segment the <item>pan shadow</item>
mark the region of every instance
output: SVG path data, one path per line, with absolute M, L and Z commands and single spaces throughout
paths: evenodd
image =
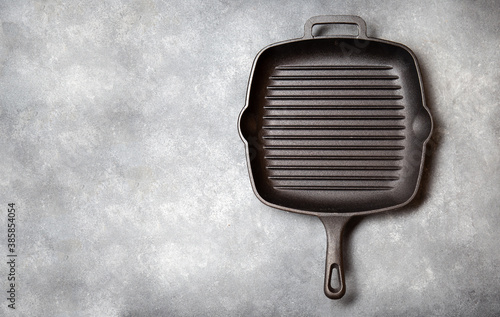
M 339 306 L 351 306 L 356 303 L 358 295 L 358 288 L 356 276 L 358 276 L 354 270 L 355 259 L 350 251 L 354 248 L 353 235 L 356 227 L 367 217 L 386 217 L 390 213 L 394 213 L 390 216 L 404 217 L 414 212 L 417 212 L 419 207 L 423 205 L 428 197 L 432 189 L 432 175 L 435 168 L 435 157 L 442 139 L 444 135 L 440 129 L 441 125 L 441 120 L 432 110 L 435 99 L 431 86 L 430 81 L 427 76 L 427 70 L 425 65 L 419 64 L 422 78 L 425 99 L 427 107 L 431 113 L 434 127 L 430 138 L 426 146 L 424 169 L 422 173 L 418 190 L 414 198 L 410 203 L 403 207 L 371 215 L 354 217 L 345 225 L 343 240 L 343 259 L 346 277 L 346 293 L 344 297 L 337 301 L 332 301 L 332 305 Z

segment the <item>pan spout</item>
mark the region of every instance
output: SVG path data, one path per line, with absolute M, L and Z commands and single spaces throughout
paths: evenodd
M 427 140 L 430 136 L 432 131 L 432 120 L 429 112 L 425 108 L 421 108 L 419 112 L 415 117 L 412 124 L 412 129 L 414 134 L 419 141 L 423 141 Z
M 248 142 L 250 137 L 257 134 L 258 132 L 258 128 L 257 121 L 254 115 L 253 115 L 245 108 L 243 110 L 240 115 L 239 122 L 239 127 L 240 136 L 243 140 Z

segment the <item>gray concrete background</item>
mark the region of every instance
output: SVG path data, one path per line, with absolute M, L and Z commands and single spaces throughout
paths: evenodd
M 17 311 L 7 309 L 7 264 L 0 264 L 0 316 L 401 316 L 500 316 L 500 71 L 500 3 L 496 1 L 158 1 L 47 1 L 0 1 L 0 263 L 6 262 L 6 203 L 17 203 Z M 311 15 L 356 14 L 367 20 L 368 35 L 403 43 L 415 52 L 421 64 L 428 104 L 436 122 L 420 193 L 414 202 L 404 209 L 366 217 L 354 222 L 346 232 L 345 251 L 347 294 L 341 301 L 331 301 L 322 294 L 326 237 L 319 219 L 275 210 L 260 203 L 250 188 L 242 143 L 237 132 L 237 117 L 243 105 L 253 57 L 267 44 L 303 36 L 303 24 Z

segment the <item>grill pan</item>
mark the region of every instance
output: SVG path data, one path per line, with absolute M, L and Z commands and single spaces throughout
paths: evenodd
M 415 196 L 423 169 L 425 146 L 432 132 L 432 119 L 425 103 L 420 73 L 415 55 L 406 47 L 397 43 L 367 37 L 365 22 L 358 16 L 317 16 L 306 21 L 304 38 L 273 44 L 263 49 L 255 58 L 248 86 L 246 104 L 239 117 L 239 133 L 246 146 L 246 155 L 252 187 L 255 194 L 266 205 L 283 210 L 320 217 L 327 234 L 327 249 L 324 292 L 328 298 L 339 299 L 346 293 L 342 260 L 342 232 L 347 222 L 354 216 L 370 214 L 404 206 Z M 359 33 L 354 36 L 313 37 L 312 28 L 318 24 L 351 24 L 357 26 Z M 339 281 L 333 286 L 332 279 Z

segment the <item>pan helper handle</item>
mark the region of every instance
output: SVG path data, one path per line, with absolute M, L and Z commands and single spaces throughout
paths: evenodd
M 312 31 L 313 25 L 324 24 L 347 24 L 356 25 L 358 28 L 358 35 L 352 36 L 341 36 L 344 37 L 348 37 L 364 39 L 368 39 L 367 34 L 367 29 L 366 24 L 364 20 L 358 16 L 344 15 L 324 15 L 322 16 L 316 16 L 311 18 L 305 23 L 304 30 L 304 38 L 309 39 L 314 38 Z
M 325 295 L 331 299 L 340 299 L 344 295 L 346 290 L 342 257 L 342 237 L 344 228 L 350 218 L 345 216 L 319 216 L 325 228 L 327 236 L 327 245 L 324 289 Z

